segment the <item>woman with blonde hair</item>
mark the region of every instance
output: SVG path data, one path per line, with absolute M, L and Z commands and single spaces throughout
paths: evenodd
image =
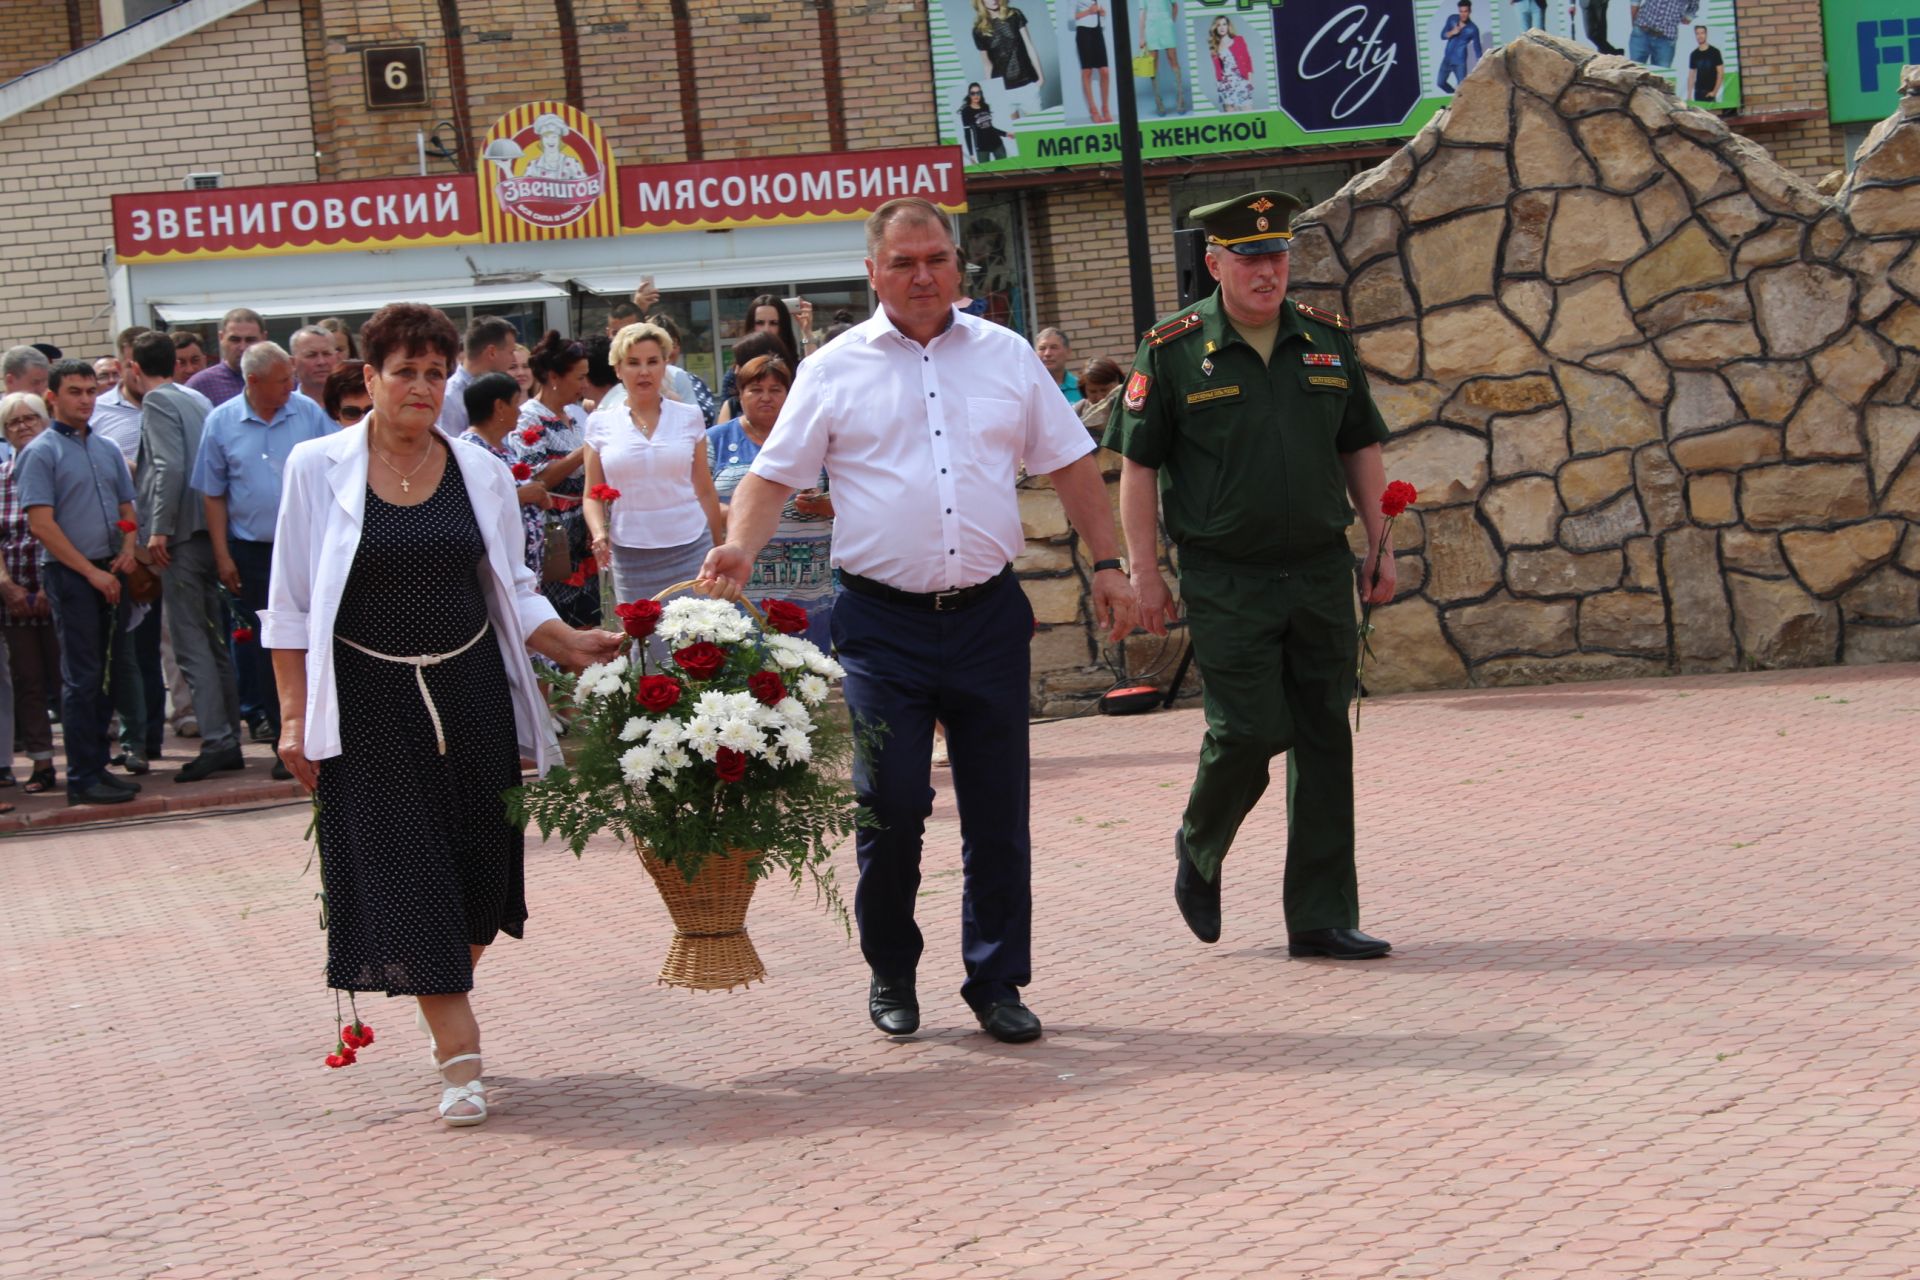
M 981 60 L 983 79 L 999 81 L 1001 88 L 999 95 L 1011 108 L 1011 118 L 1016 120 L 1041 110 L 1045 78 L 1026 15 L 1006 0 L 972 0 L 973 15 L 972 38 Z
M 1215 76 L 1220 111 L 1231 113 L 1252 110 L 1253 104 L 1252 62 L 1246 41 L 1237 31 L 1231 19 L 1221 15 L 1210 24 L 1208 40 Z
M 698 577 L 708 549 L 725 538 L 725 520 L 707 462 L 704 418 L 695 406 L 672 398 L 668 386 L 668 354 L 674 344 L 658 326 L 642 323 L 625 327 L 614 337 L 609 359 L 626 394 L 624 403 L 595 412 L 586 423 L 586 516 L 594 559 L 612 568 L 617 602 L 628 603 L 654 596 L 668 586 Z

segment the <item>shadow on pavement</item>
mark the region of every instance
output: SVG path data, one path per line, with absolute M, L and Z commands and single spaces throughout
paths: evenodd
M 1706 937 L 1628 939 L 1606 938 L 1423 940 L 1395 951 L 1388 961 L 1393 969 L 1556 972 L 1563 971 L 1670 970 L 1752 966 L 1829 972 L 1909 968 L 1910 959 L 1899 954 L 1832 950 L 1823 940 L 1792 935 L 1755 934 Z

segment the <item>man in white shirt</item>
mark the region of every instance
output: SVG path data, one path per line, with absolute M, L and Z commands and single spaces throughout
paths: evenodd
M 332 333 L 317 326 L 305 326 L 294 333 L 290 340 L 289 350 L 298 391 L 318 403 L 324 403 L 325 383 L 340 360 Z
M 455 440 L 470 426 L 464 401 L 465 389 L 480 376 L 492 372 L 509 372 L 518 338 L 513 325 L 502 317 L 478 316 L 470 323 L 464 339 L 464 357 L 459 366 L 447 380 L 442 412 L 438 421 L 439 428 Z
M 114 443 L 132 467 L 140 446 L 142 412 L 138 371 L 132 353 L 133 341 L 150 331 L 147 327 L 136 325 L 122 330 L 117 339 L 119 379 L 97 397 L 93 416 L 89 424 L 90 430 Z
M 878 748 L 855 764 L 855 790 L 881 821 L 856 835 L 860 876 L 855 905 L 863 953 L 871 968 L 869 1016 L 886 1035 L 911 1034 L 919 1024 L 915 974 L 923 943 L 913 916 L 925 819 L 931 812 L 930 762 L 934 718 L 945 724 L 963 833 L 963 995 L 986 1032 L 1008 1043 L 1037 1039 L 1042 1026 L 1019 998 L 1030 977 L 1029 652 L 1034 616 L 1010 566 L 1024 546 L 1015 488 L 1018 466 L 1051 478 L 1064 510 L 1095 560 L 1091 597 L 1097 622 L 1117 638 L 1133 628 L 1137 603 L 1120 561 L 1110 506 L 1088 437 L 1043 366 L 1018 333 L 954 311 L 960 280 L 959 257 L 945 215 L 923 199 L 899 199 L 883 206 L 867 220 L 868 271 L 882 310 L 805 363 L 765 447 L 733 495 L 727 541 L 710 552 L 701 577 L 710 592 L 738 590 L 774 531 L 787 496 L 830 472 L 838 511 L 832 556 L 845 588 L 832 613 L 833 640 L 847 673 L 845 696 L 857 723 L 886 727 Z

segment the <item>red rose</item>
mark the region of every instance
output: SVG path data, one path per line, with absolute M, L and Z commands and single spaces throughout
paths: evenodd
M 518 462 L 511 465 L 511 472 L 513 479 L 517 482 L 526 482 L 532 477 L 532 467 L 528 463 Z
M 764 606 L 764 614 L 768 625 L 777 632 L 788 635 L 797 635 L 805 632 L 809 624 L 808 613 L 801 607 L 788 601 L 770 600 Z
M 709 680 L 726 665 L 727 653 L 713 643 L 700 641 L 678 650 L 672 655 L 675 662 L 690 678 L 697 680 Z
M 620 620 L 626 634 L 636 639 L 644 639 L 653 634 L 662 615 L 662 606 L 653 600 L 644 600 L 616 606 L 615 613 Z
M 750 676 L 748 682 L 749 692 L 758 700 L 769 707 L 777 706 L 787 695 L 787 690 L 780 675 L 771 671 L 763 671 Z
M 1393 481 L 1386 486 L 1381 498 L 1381 509 L 1383 514 L 1389 518 L 1396 517 L 1404 512 L 1407 507 L 1417 501 L 1418 495 L 1414 486 L 1404 481 Z
M 599 484 L 591 487 L 587 492 L 587 497 L 606 502 L 616 501 L 622 494 L 619 490 L 607 484 Z
M 115 522 L 115 527 L 125 533 L 131 533 L 137 531 L 137 526 L 136 522 L 129 520 L 122 519 Z
M 253 641 L 256 633 L 252 627 L 246 626 L 240 626 L 233 629 L 231 638 L 240 643 L 249 643 Z
M 583 578 L 597 575 L 600 567 L 595 556 L 589 555 L 580 562 L 578 569 Z
M 636 690 L 635 700 L 648 711 L 657 714 L 669 710 L 681 700 L 682 688 L 679 682 L 670 676 L 660 675 L 648 675 L 641 678 Z
M 718 749 L 714 765 L 715 773 L 722 783 L 733 783 L 742 780 L 746 769 L 747 758 L 742 752 L 723 747 Z
M 528 428 L 518 434 L 523 443 L 530 446 L 537 444 L 543 439 L 544 431 L 538 428 Z

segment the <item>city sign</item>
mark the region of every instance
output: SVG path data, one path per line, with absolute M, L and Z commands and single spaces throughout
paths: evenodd
M 1826 0 L 1823 6 L 1830 119 L 1836 122 L 1877 121 L 1891 114 L 1898 105 L 1898 88 L 1902 65 L 1920 64 L 1920 0 Z

